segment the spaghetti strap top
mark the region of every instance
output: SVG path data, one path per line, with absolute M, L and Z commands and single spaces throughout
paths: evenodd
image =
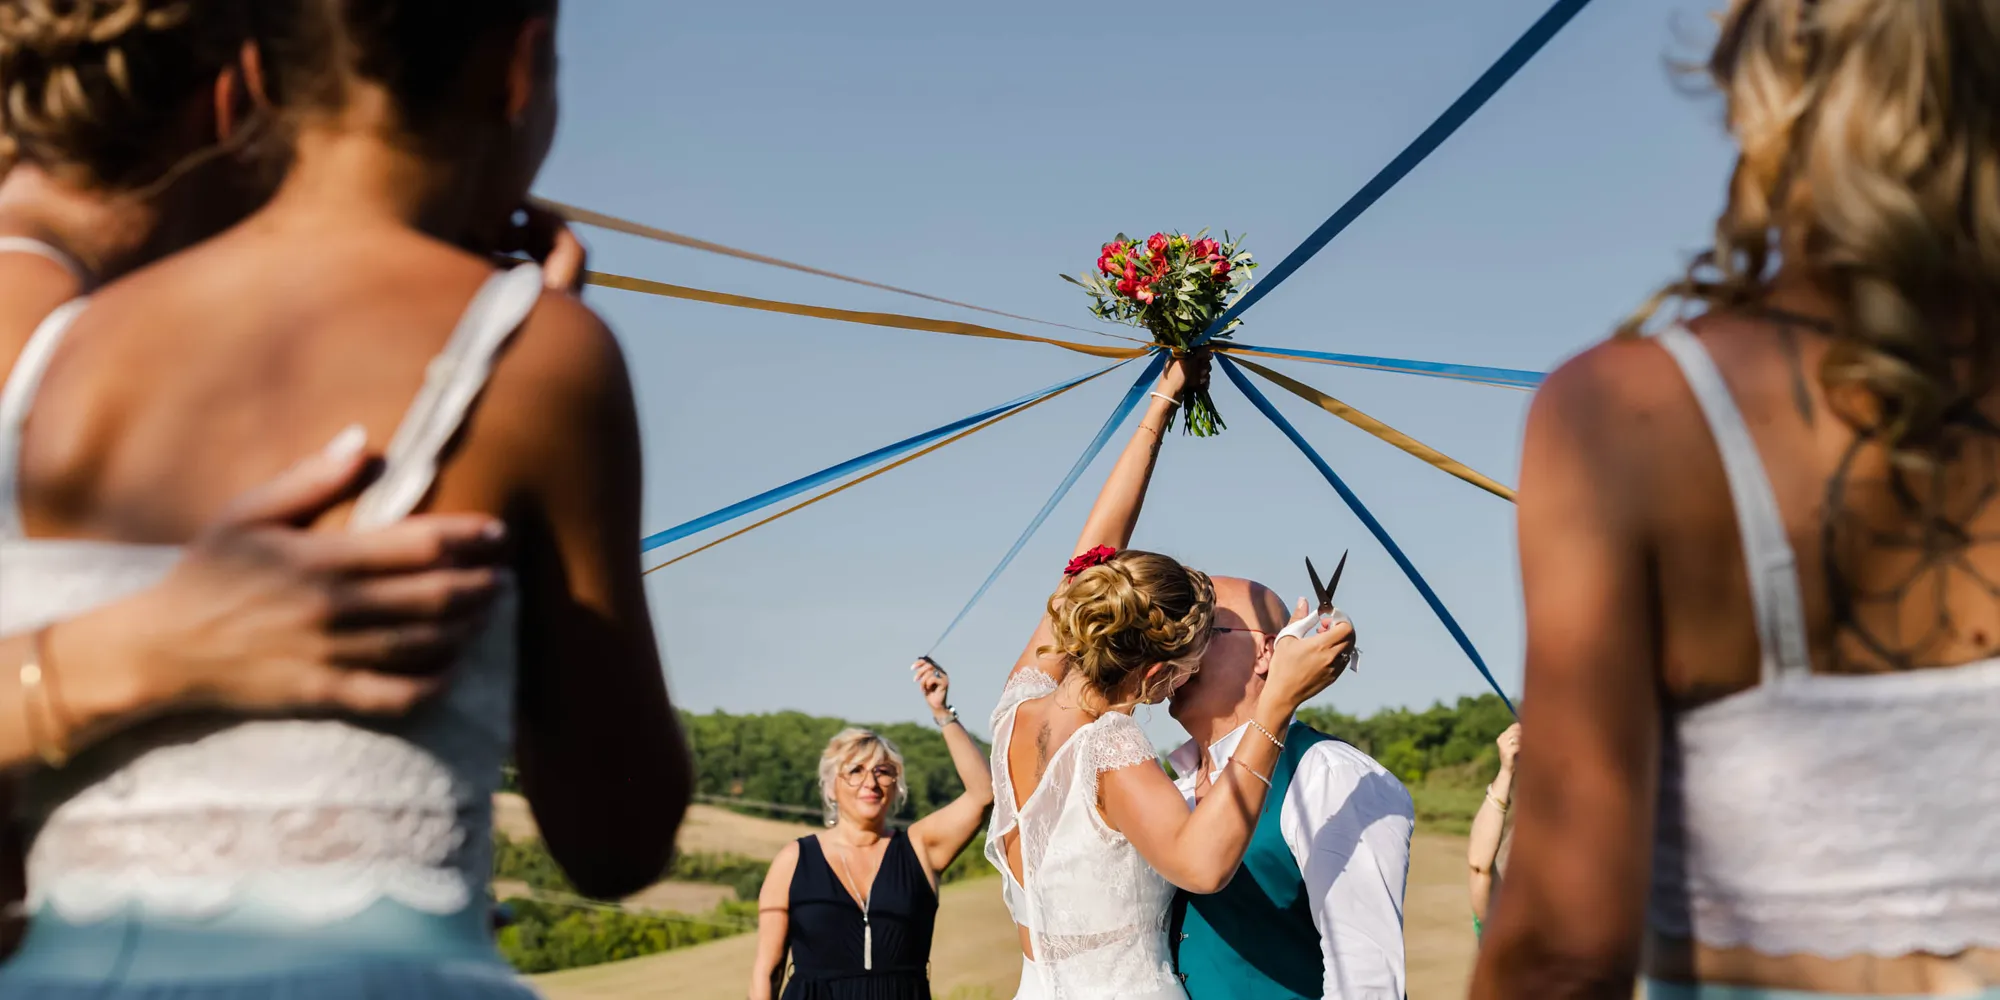
M 14 236 L 0 236 L 0 253 L 23 253 L 45 258 L 67 269 L 80 285 L 88 286 L 94 277 L 81 263 L 69 254 L 49 243 L 28 237 Z
M 453 681 L 440 698 L 393 722 L 313 718 L 244 718 L 217 713 L 156 719 L 89 747 L 62 771 L 34 773 L 23 783 L 17 816 L 33 836 L 28 856 L 29 904 L 77 924 L 124 914 L 202 920 L 233 915 L 271 926 L 312 927 L 343 920 L 384 901 L 432 914 L 455 914 L 483 904 L 491 871 L 491 799 L 511 745 L 516 663 L 516 595 L 510 585 L 452 673 Z M 23 537 L 18 487 L 20 441 L 37 389 L 61 341 L 88 302 L 81 298 L 57 310 L 37 330 L 0 391 L 0 622 L 0 635 L 75 616 L 156 583 L 178 558 L 178 548 Z M 404 518 L 421 504 L 435 483 L 440 455 L 487 382 L 495 359 L 543 294 L 539 268 L 524 266 L 492 277 L 473 298 L 391 441 L 383 475 L 360 499 L 351 522 L 359 530 Z
M 1722 374 L 1699 338 L 1677 326 L 1658 337 L 1691 388 L 1719 451 L 1740 532 L 1760 652 L 1759 685 L 1692 709 L 1669 708 L 1664 721 L 1648 922 L 1658 933 L 1719 948 L 1748 948 L 1767 955 L 1861 956 L 1947 955 L 2000 943 L 2000 772 L 2000 660 L 1882 675 L 1813 674 L 1796 557 L 1757 446 Z

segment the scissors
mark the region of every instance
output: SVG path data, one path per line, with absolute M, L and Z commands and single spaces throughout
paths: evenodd
M 1328 584 L 1323 585 L 1316 569 L 1308 556 L 1306 563 L 1315 594 L 1319 602 L 1316 612 L 1286 627 L 1280 634 L 1303 638 L 1316 633 L 1323 621 L 1352 622 L 1347 616 L 1334 605 L 1333 597 L 1342 577 L 1349 552 L 1344 551 Z M 1345 669 L 1358 672 L 1358 648 L 1349 657 Z
M 1340 582 L 1349 553 L 1344 551 L 1328 585 L 1322 586 L 1316 570 L 1308 557 L 1306 563 L 1314 590 L 1319 600 L 1318 614 L 1323 617 L 1330 616 L 1337 612 L 1332 598 Z

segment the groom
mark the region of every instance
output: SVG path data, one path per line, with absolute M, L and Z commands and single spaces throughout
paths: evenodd
M 1173 912 L 1172 944 L 1176 966 L 1191 1000 L 1282 1000 L 1321 997 L 1342 1000 L 1404 1000 L 1405 976 L 1402 912 L 1414 818 L 1413 800 L 1400 781 L 1362 751 L 1295 721 L 1285 731 L 1283 752 L 1270 777 L 1271 787 L 1243 863 L 1225 890 L 1212 895 L 1179 894 Z M 1246 580 L 1216 577 L 1215 633 L 1196 673 L 1170 698 L 1170 713 L 1193 738 L 1168 758 L 1190 803 L 1204 795 L 1242 739 L 1265 739 L 1247 727 L 1266 679 L 1277 634 L 1290 618 L 1285 603 L 1269 588 Z

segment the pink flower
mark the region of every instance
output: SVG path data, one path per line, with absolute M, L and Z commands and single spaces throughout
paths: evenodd
M 1155 257 L 1163 256 L 1168 248 L 1170 239 L 1163 233 L 1154 233 L 1147 242 L 1147 247 Z
M 1226 260 L 1219 260 L 1214 263 L 1212 271 L 1214 278 L 1218 280 L 1222 280 L 1226 279 L 1232 270 L 1232 266 L 1230 262 Z
M 1191 247 L 1191 255 L 1197 258 L 1206 259 L 1212 258 L 1219 252 L 1219 245 L 1217 241 L 1211 238 L 1204 238 L 1193 243 Z
M 1119 281 L 1115 287 L 1116 292 L 1121 295 L 1127 297 L 1133 297 L 1138 288 L 1138 283 L 1136 279 L 1130 277 Z
M 1124 273 L 1126 280 L 1131 281 L 1136 281 L 1139 276 L 1137 263 L 1128 261 L 1125 266 Z
M 1151 304 L 1155 298 L 1155 294 L 1152 290 L 1150 283 L 1146 283 L 1139 286 L 1133 296 L 1142 303 Z

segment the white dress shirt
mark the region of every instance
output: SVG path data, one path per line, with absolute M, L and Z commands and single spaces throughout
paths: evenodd
M 1335 739 L 1314 744 L 1302 755 L 1280 810 L 1280 831 L 1304 877 L 1313 921 L 1319 933 L 1325 976 L 1323 996 L 1329 1000 L 1404 1000 L 1406 979 L 1402 913 L 1414 823 L 1413 800 L 1399 780 L 1362 751 Z M 1168 755 L 1181 790 L 1193 806 L 1199 757 L 1194 740 Z M 1248 729 L 1246 723 L 1211 745 L 1211 782 L 1217 778 Z

